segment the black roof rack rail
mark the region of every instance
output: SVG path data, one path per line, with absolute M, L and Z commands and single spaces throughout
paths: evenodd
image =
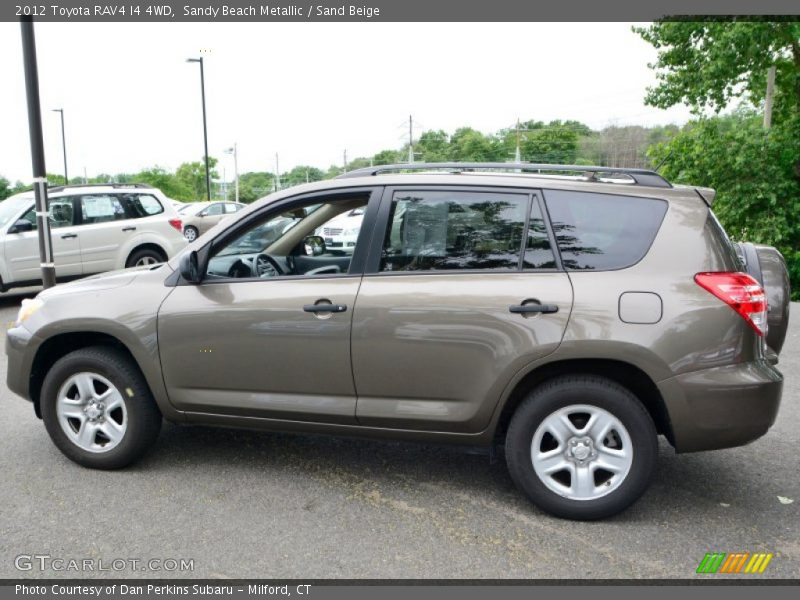
M 141 183 L 92 183 L 90 184 L 79 184 L 61 185 L 48 187 L 48 190 L 56 192 L 71 188 L 95 187 L 99 187 L 126 188 L 154 189 L 152 185 Z
M 403 163 L 377 166 L 357 169 L 338 176 L 337 178 L 347 178 L 369 176 L 374 176 L 385 173 L 408 171 L 435 170 L 445 170 L 455 174 L 465 172 L 485 170 L 498 170 L 537 173 L 548 171 L 577 172 L 591 180 L 600 180 L 599 175 L 624 175 L 630 178 L 635 185 L 666 188 L 672 187 L 669 181 L 655 171 L 645 169 L 623 168 L 600 166 L 552 164 L 540 163 L 454 162 L 445 162 L 441 163 Z

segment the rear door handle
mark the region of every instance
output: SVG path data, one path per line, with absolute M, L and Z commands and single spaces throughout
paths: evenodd
M 69 234 L 64 234 L 60 237 L 63 239 L 67 239 L 76 238 L 77 236 L 77 234 L 73 233 L 67 233 Z
M 135 231 L 137 227 L 133 226 L 127 226 L 122 228 L 122 231 Z
M 558 305 L 533 303 L 525 304 L 513 305 L 509 307 L 509 311 L 516 314 L 539 313 L 555 313 L 559 311 Z
M 320 312 L 339 313 L 347 311 L 347 305 L 332 304 L 325 303 L 321 304 L 312 304 L 303 306 L 303 311 L 311 313 L 322 313 Z

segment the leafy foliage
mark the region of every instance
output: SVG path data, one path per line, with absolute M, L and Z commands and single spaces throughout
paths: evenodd
M 800 291 L 800 223 L 797 218 L 800 211 L 800 23 L 791 21 L 705 22 L 677 22 L 654 24 L 636 31 L 658 49 L 658 61 L 652 67 L 658 70 L 659 84 L 647 92 L 646 103 L 664 108 L 682 102 L 699 114 L 708 109 L 718 112 L 739 98 L 742 106 L 733 115 L 699 119 L 686 125 L 670 142 L 652 147 L 651 155 L 657 163 L 664 162 L 664 174 L 673 180 L 714 187 L 718 194 L 715 210 L 726 229 L 736 238 L 776 246 L 786 257 L 793 288 Z M 772 65 L 776 67 L 775 98 L 771 130 L 764 129 L 758 111 L 765 96 L 767 72 Z

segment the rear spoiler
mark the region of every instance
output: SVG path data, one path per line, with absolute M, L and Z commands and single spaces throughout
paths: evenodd
M 703 187 L 696 187 L 695 190 L 708 206 L 711 207 L 715 200 L 716 196 L 716 192 L 714 189 Z

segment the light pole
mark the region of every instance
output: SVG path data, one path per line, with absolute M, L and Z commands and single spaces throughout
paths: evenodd
M 207 196 L 207 200 L 211 200 L 210 172 L 209 165 L 207 127 L 206 108 L 204 82 L 204 66 L 203 57 L 198 58 L 188 58 L 185 62 L 192 63 L 199 63 L 200 67 L 201 91 L 204 139 L 206 182 Z
M 40 264 L 44 289 L 55 285 L 56 275 L 48 214 L 47 185 L 42 129 L 37 60 L 33 22 L 30 16 L 23 16 L 21 22 L 22 44 L 31 153 L 35 200 L 35 212 L 37 222 Z
M 57 109 L 52 109 L 52 112 L 56 112 L 60 113 L 61 122 L 62 138 L 62 145 L 64 164 L 64 169 L 65 185 L 68 185 L 69 183 L 67 171 L 67 161 L 66 146 L 65 137 L 64 114 L 64 110 L 61 108 Z
M 238 204 L 239 200 L 239 185 L 238 162 L 238 152 L 237 145 L 235 142 L 232 147 L 225 150 L 224 152 L 227 154 L 232 154 L 234 159 L 235 181 L 235 200 Z

